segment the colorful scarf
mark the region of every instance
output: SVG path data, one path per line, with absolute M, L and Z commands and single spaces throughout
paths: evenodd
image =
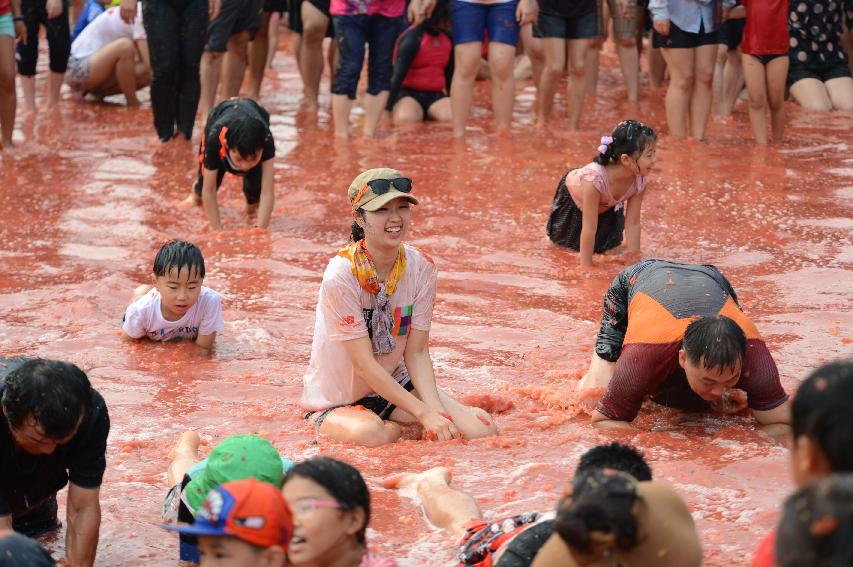
M 404 246 L 400 245 L 397 258 L 393 267 L 384 282 L 379 282 L 378 277 L 373 260 L 365 246 L 364 240 L 349 244 L 337 254 L 350 260 L 352 273 L 357 279 L 361 288 L 374 295 L 376 306 L 371 320 L 373 349 L 375 354 L 386 354 L 392 352 L 397 343 L 391 333 L 394 323 L 393 315 L 391 311 L 390 300 L 403 276 L 406 268 L 406 258 Z

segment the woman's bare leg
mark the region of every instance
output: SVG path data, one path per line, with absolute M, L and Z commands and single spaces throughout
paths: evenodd
M 465 526 L 470 520 L 482 518 L 482 514 L 474 498 L 463 492 L 450 487 L 451 474 L 447 468 L 437 467 L 418 474 L 403 474 L 390 477 L 383 483 L 386 488 L 408 491 L 416 491 L 417 497 L 428 520 L 435 526 L 449 532 L 457 542 L 465 533 Z
M 183 433 L 178 442 L 173 449 L 172 454 L 172 460 L 167 469 L 167 481 L 170 487 L 180 482 L 186 473 L 198 460 L 198 448 L 200 443 L 200 439 L 197 432 L 191 430 Z

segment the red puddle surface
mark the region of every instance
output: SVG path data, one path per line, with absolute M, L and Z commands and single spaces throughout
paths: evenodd
M 108 402 L 113 424 L 103 496 L 103 520 L 97 565 L 174 565 L 177 539 L 158 528 L 169 448 L 185 428 L 198 428 L 209 444 L 237 432 L 260 432 L 293 460 L 326 453 L 359 466 L 373 490 L 374 514 L 369 542 L 405 565 L 451 564 L 455 548 L 444 534 L 429 528 L 411 502 L 381 488 L 379 479 L 390 473 L 442 465 L 453 467 L 456 484 L 476 496 L 487 516 L 550 508 L 583 450 L 615 438 L 643 448 L 658 477 L 674 484 L 689 502 L 701 532 L 708 566 L 746 565 L 760 537 L 773 525 L 778 506 L 791 487 L 786 450 L 763 438 L 746 418 L 720 419 L 647 406 L 638 421 L 643 433 L 605 433 L 590 428 L 574 387 L 586 366 L 600 315 L 602 293 L 624 261 L 609 257 L 588 273 L 577 268 L 576 256 L 551 246 L 543 231 L 556 182 L 567 167 L 586 164 L 603 136 L 620 120 L 637 116 L 657 128 L 664 126 L 663 91 L 644 86 L 642 103 L 628 107 L 614 55 L 605 53 L 598 99 L 586 106 L 582 133 L 564 131 L 562 113 L 550 132 L 531 126 L 532 85 L 519 85 L 515 132 L 506 140 L 492 137 L 486 85 L 479 85 L 473 130 L 466 142 L 452 143 L 449 128 L 435 124 L 391 133 L 376 141 L 333 142 L 325 110 L 317 121 L 297 114 L 301 88 L 290 54 L 280 53 L 262 89 L 263 102 L 271 111 L 278 152 L 276 160 L 277 205 L 269 232 L 247 228 L 239 184 L 227 180 L 221 198 L 227 231 L 211 234 L 200 210 L 176 212 L 172 205 L 186 195 L 193 180 L 195 146 L 158 146 L 148 111 L 66 102 L 53 117 L 19 118 L 21 148 L 2 157 L 4 178 L 0 210 L 0 352 L 67 359 L 83 367 Z M 644 209 L 644 251 L 676 261 L 714 263 L 725 271 L 774 352 L 786 388 L 792 392 L 809 367 L 851 351 L 851 201 L 853 197 L 852 116 L 807 116 L 792 104 L 786 144 L 766 151 L 752 146 L 744 102 L 738 105 L 735 121 L 709 125 L 709 143 L 678 142 L 663 136 Z M 432 352 L 440 385 L 460 397 L 498 411 L 499 438 L 438 444 L 410 440 L 372 450 L 315 442 L 297 404 L 309 353 L 317 291 L 324 266 L 349 234 L 344 189 L 361 169 L 393 165 L 412 177 L 422 204 L 416 209 L 411 241 L 432 254 L 441 271 L 432 335 Z M 119 323 L 132 289 L 147 278 L 156 248 L 172 236 L 192 239 L 205 252 L 208 273 L 205 284 L 223 293 L 226 327 L 211 358 L 201 358 L 192 345 L 128 344 L 119 337 Z M 47 542 L 60 550 L 61 536 Z

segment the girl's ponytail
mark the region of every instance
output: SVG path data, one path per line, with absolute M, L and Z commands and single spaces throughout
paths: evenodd
M 359 242 L 365 238 L 364 230 L 354 219 L 351 225 L 350 242 Z M 363 209 L 358 209 L 355 214 L 359 215 L 363 220 L 364 216 Z

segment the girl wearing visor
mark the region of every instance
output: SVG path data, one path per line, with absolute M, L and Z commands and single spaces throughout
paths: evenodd
M 411 206 L 419 202 L 412 194 L 412 181 L 393 169 L 378 168 L 363 172 L 349 185 L 348 196 L 353 216 L 350 241 L 327 265 L 320 288 L 310 363 L 305 375 L 301 402 L 318 433 L 338 441 L 367 446 L 376 446 L 396 441 L 401 435 L 400 423 L 421 423 L 425 438 L 434 440 L 469 439 L 497 434 L 491 416 L 481 409 L 464 406 L 437 387 L 429 349 L 429 332 L 436 290 L 437 269 L 431 259 L 418 249 L 403 243 L 411 222 Z

